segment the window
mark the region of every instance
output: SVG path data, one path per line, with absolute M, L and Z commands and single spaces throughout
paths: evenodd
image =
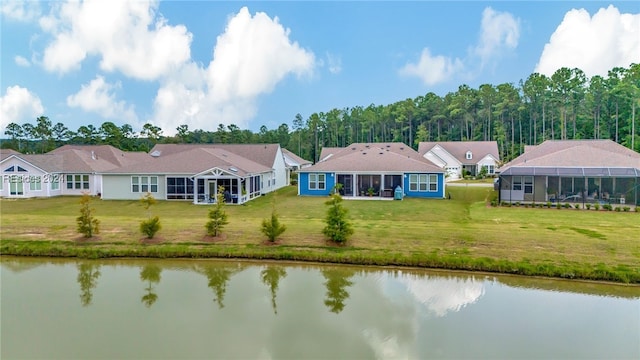
M 409 177 L 409 191 L 429 192 L 433 192 L 437 191 L 438 187 L 437 176 L 436 174 L 411 174 Z
M 324 190 L 326 185 L 325 178 L 325 174 L 321 174 L 311 173 L 309 175 L 309 189 L 312 190 Z
M 193 199 L 194 195 L 194 180 L 187 177 L 167 177 L 167 199 Z M 203 197 L 204 193 L 204 180 L 199 178 L 198 185 L 198 195 Z M 150 180 L 153 181 L 153 178 Z
M 495 173 L 495 166 L 491 164 L 489 165 L 482 165 L 482 168 L 486 169 L 486 173 L 490 175 L 494 175 Z
M 13 175 L 10 179 L 10 195 L 22 195 L 24 194 L 23 183 L 23 179 L 21 176 Z
M 429 177 L 429 191 L 436 192 L 438 188 L 437 177 L 438 176 L 434 174 L 430 174 Z
M 157 176 L 131 176 L 131 191 L 135 193 L 141 192 L 146 193 L 146 192 L 157 193 L 158 191 L 158 180 Z
M 471 160 L 472 158 L 472 153 L 471 151 L 467 151 L 465 155 L 465 156 L 467 160 Z
M 524 193 L 527 194 L 533 194 L 533 177 L 531 176 L 524 176 Z
M 89 185 L 89 175 L 75 174 L 70 174 L 66 175 L 66 181 L 67 183 L 66 188 L 69 189 L 82 189 L 87 190 L 90 188 Z
M 20 166 L 16 165 L 14 166 L 12 166 L 6 169 L 5 168 L 5 172 L 26 172 L 28 171 Z
M 522 191 L 522 177 L 520 176 L 515 176 L 513 177 L 512 190 L 515 191 Z
M 53 175 L 50 177 L 51 181 L 51 190 L 59 190 L 60 181 L 58 180 L 60 179 L 58 175 Z
M 29 190 L 32 191 L 40 191 L 42 190 L 42 186 L 41 177 L 39 176 L 30 176 L 29 179 Z

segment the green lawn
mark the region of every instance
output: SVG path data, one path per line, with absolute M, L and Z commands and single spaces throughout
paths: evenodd
M 79 215 L 79 197 L 63 197 L 43 199 L 0 200 L 0 221 L 3 254 L 15 253 L 15 246 L 60 241 L 57 246 L 84 246 L 88 243 L 114 247 L 133 246 L 138 252 L 140 246 L 172 246 L 173 252 L 206 251 L 218 254 L 227 250 L 229 256 L 306 259 L 329 261 L 430 266 L 570 277 L 582 277 L 640 283 L 640 213 L 599 211 L 591 210 L 488 207 L 485 201 L 493 192 L 491 187 L 447 187 L 451 200 L 405 199 L 401 201 L 343 201 L 356 231 L 346 247 L 338 248 L 329 245 L 322 234 L 327 198 L 296 196 L 296 187 L 288 187 L 240 206 L 225 206 L 230 222 L 224 230 L 222 238 L 214 241 L 204 235 L 209 206 L 184 202 L 160 201 L 151 208 L 152 214 L 160 216 L 162 227 L 155 240 L 162 245 L 141 245 L 143 238 L 139 231 L 139 223 L 147 214 L 138 201 L 92 200 L 96 216 L 101 222 L 101 233 L 95 238 L 85 242 L 76 232 L 75 218 Z M 288 230 L 281 236 L 278 246 L 261 246 L 265 239 L 260 230 L 260 222 L 269 215 L 274 206 Z

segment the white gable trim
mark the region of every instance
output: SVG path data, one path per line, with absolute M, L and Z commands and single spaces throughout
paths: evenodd
M 2 164 L 10 159 L 14 158 L 42 172 L 47 174 L 52 173 L 61 173 L 62 171 L 49 172 L 49 171 L 44 170 L 37 166 L 36 166 L 20 157 L 20 156 L 16 154 L 12 154 L 6 158 L 1 161 L 0 162 L 0 166 L 2 166 Z M 4 171 L 4 169 L 1 170 Z

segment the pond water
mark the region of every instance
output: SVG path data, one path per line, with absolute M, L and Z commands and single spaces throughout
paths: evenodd
M 557 358 L 640 359 L 640 287 L 490 275 L 403 269 L 209 260 L 115 260 L 101 261 L 13 258 L 3 257 L 1 263 L 1 358 L 73 359 L 77 358 L 136 359 L 186 358 L 289 359 L 312 358 L 332 359 L 523 358 L 530 359 Z

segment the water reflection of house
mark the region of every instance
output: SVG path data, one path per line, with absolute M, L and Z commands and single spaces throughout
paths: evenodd
M 562 141 L 548 140 L 537 146 L 527 146 L 524 153 L 499 169 L 499 201 L 515 203 L 549 202 L 600 203 L 640 205 L 640 154 L 610 140 L 566 140 Z

